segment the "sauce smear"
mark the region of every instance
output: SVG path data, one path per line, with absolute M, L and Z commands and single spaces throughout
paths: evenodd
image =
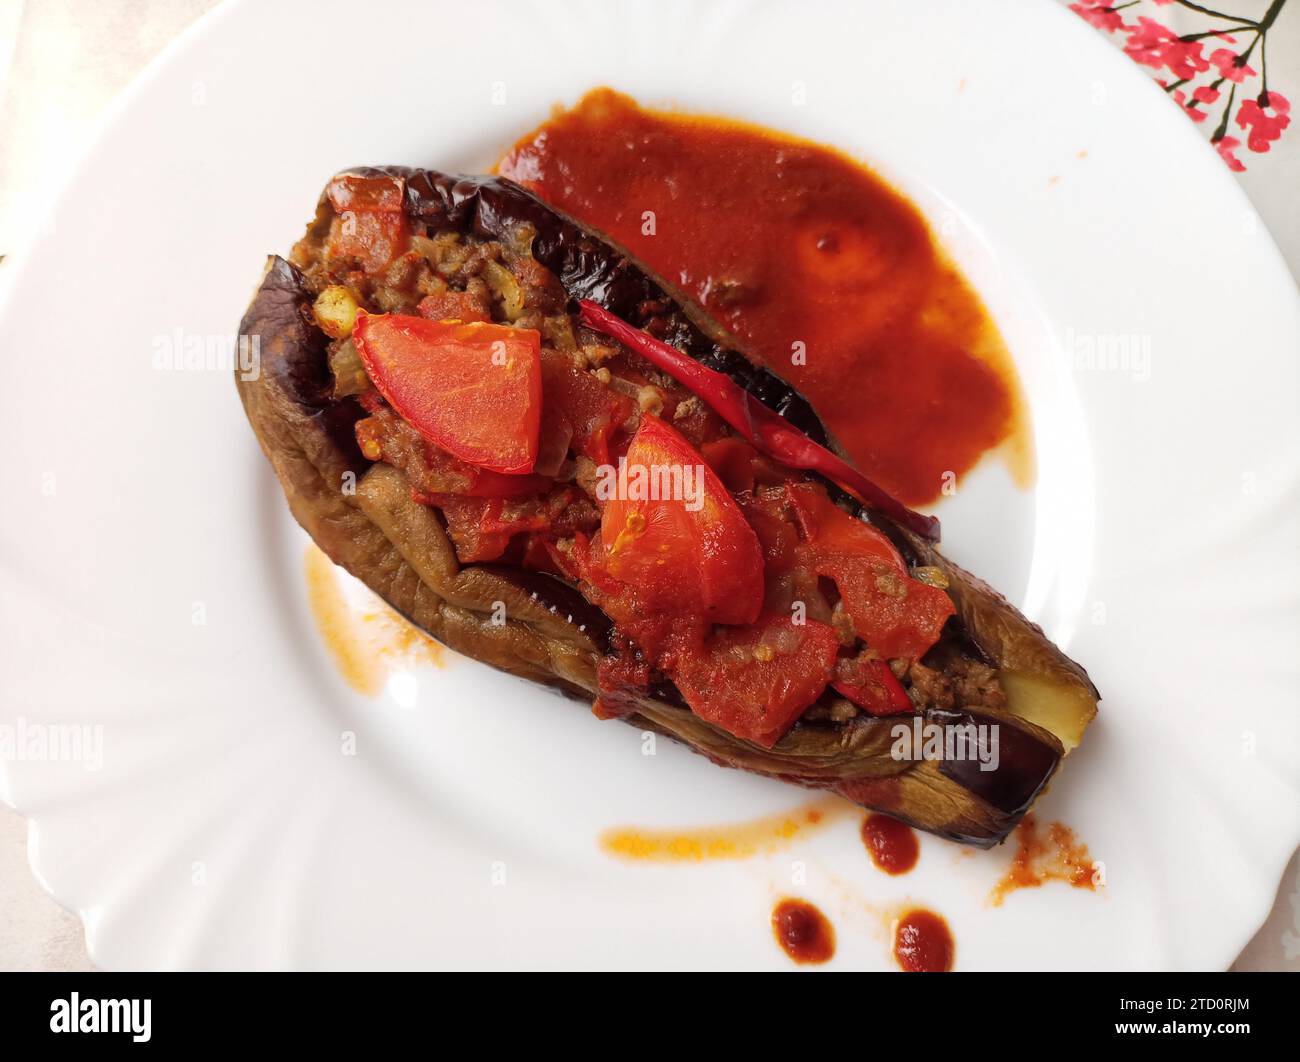
M 917 862 L 919 854 L 919 845 L 915 832 L 906 824 L 889 816 L 872 812 L 863 822 L 861 832 L 864 843 L 876 867 L 892 875 L 904 874 L 913 869 Z
M 895 925 L 893 951 L 896 962 L 905 972 L 946 972 L 952 969 L 955 947 L 950 929 L 943 917 L 924 909 L 914 909 L 905 913 Z
M 1075 887 L 1095 892 L 1097 865 L 1090 855 L 1086 844 L 1077 841 L 1072 830 L 1058 822 L 1050 824 L 1045 835 L 1040 833 L 1035 815 L 1027 814 L 1015 830 L 1017 850 L 1010 866 L 991 894 L 990 900 L 994 906 L 1000 906 L 1007 894 L 1021 888 L 1039 887 L 1049 881 L 1063 881 Z
M 520 141 L 498 164 L 498 170 L 562 210 L 613 238 L 735 335 L 744 352 L 792 384 L 807 397 L 849 459 L 908 505 L 936 500 L 952 474 L 962 475 L 988 450 L 999 446 L 1022 485 L 1032 476 L 1026 419 L 1010 357 L 976 294 L 938 248 L 924 219 L 912 204 L 860 164 L 832 149 L 766 129 L 721 119 L 647 110 L 610 89 L 597 89 Z
M 782 848 L 819 830 L 850 810 L 850 805 L 834 797 L 816 801 L 784 813 L 736 824 L 697 828 L 652 829 L 648 828 L 614 828 L 601 835 L 599 844 L 606 853 L 627 860 L 657 862 L 696 862 L 745 859 Z
M 319 633 L 339 674 L 356 692 L 372 696 L 381 692 L 392 675 L 415 665 L 443 666 L 445 649 L 395 612 L 374 593 L 366 589 L 361 601 L 349 600 L 341 584 L 339 571 L 318 547 L 311 544 L 304 555 L 304 571 L 309 605 Z
M 814 905 L 802 900 L 786 899 L 778 903 L 772 914 L 772 928 L 778 943 L 791 959 L 800 964 L 817 964 L 826 962 L 833 957 L 835 950 L 835 934 L 832 925 Z

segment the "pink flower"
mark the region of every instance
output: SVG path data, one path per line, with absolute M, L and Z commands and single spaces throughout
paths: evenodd
M 1213 103 L 1219 98 L 1220 94 L 1219 90 L 1209 86 L 1199 86 L 1193 92 L 1193 99 L 1200 103 L 1207 104 Z
M 1180 90 L 1174 90 L 1172 94 L 1173 98 L 1190 118 L 1196 122 L 1203 122 L 1207 116 L 1206 113 L 1195 106 L 1186 102 L 1186 95 L 1184 91 Z
M 1128 40 L 1123 50 L 1138 63 L 1157 69 L 1164 67 L 1164 48 L 1167 43 L 1177 39 L 1172 31 L 1149 18 L 1143 16 L 1138 18 L 1138 24 L 1127 28 Z
M 1243 129 L 1250 127 L 1246 143 L 1250 150 L 1261 153 L 1269 151 L 1271 142 L 1277 140 L 1290 123 L 1289 113 L 1290 107 L 1289 101 L 1278 92 L 1274 91 L 1260 95 L 1258 100 L 1253 99 L 1243 102 L 1238 109 L 1236 120 L 1239 127 Z M 1266 113 L 1270 109 L 1276 113 Z
M 1165 60 L 1169 68 L 1177 77 L 1185 79 L 1193 77 L 1197 73 L 1209 69 L 1209 63 L 1202 54 L 1202 44 L 1198 42 L 1184 42 L 1180 40 L 1168 44 L 1165 49 Z
M 1170 3 L 1174 2 L 1174 0 L 1152 0 L 1158 6 L 1164 6 Z
M 1110 0 L 1087 0 L 1087 3 L 1073 3 L 1069 5 L 1069 9 L 1081 17 L 1091 25 L 1100 30 L 1111 32 L 1123 28 L 1124 24 L 1122 16 L 1112 8 Z
M 1129 38 L 1123 50 L 1138 63 L 1157 69 L 1166 66 L 1180 79 L 1188 79 L 1209 68 L 1209 61 L 1203 56 L 1201 42 L 1183 42 L 1173 31 L 1149 18 L 1139 17 L 1137 26 L 1125 27 Z
M 1237 62 L 1241 57 L 1227 48 L 1219 48 L 1210 54 L 1209 61 L 1217 68 L 1220 75 L 1225 79 L 1238 84 L 1242 83 L 1247 76 L 1252 76 L 1257 72 L 1243 62 Z
M 1244 172 L 1246 168 L 1233 154 L 1233 150 L 1241 145 L 1237 138 L 1230 136 L 1225 136 L 1212 143 L 1232 172 Z

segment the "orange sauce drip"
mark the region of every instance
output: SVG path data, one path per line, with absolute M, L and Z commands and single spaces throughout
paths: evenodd
M 396 613 L 372 592 L 367 590 L 360 603 L 351 602 L 342 590 L 337 569 L 319 548 L 314 545 L 308 547 L 303 561 L 309 607 L 323 642 L 339 674 L 352 689 L 366 695 L 375 695 L 383 689 L 390 675 L 397 671 L 420 664 L 442 666 L 445 661 L 445 649 Z
M 736 824 L 688 829 L 617 828 L 606 831 L 599 839 L 600 846 L 607 854 L 633 861 L 662 862 L 701 862 L 719 860 L 739 860 L 776 851 L 821 830 L 837 818 L 849 813 L 851 806 L 837 798 L 825 798 L 783 813 Z
M 1006 873 L 993 890 L 990 899 L 994 906 L 1000 906 L 1007 894 L 1018 889 L 1039 887 L 1050 881 L 1063 881 L 1076 888 L 1094 891 L 1097 885 L 1095 864 L 1086 845 L 1077 841 L 1072 830 L 1058 822 L 1049 825 L 1045 834 L 1040 832 L 1035 815 L 1025 815 L 1015 832 L 1017 850 Z
M 1033 477 L 1028 422 L 1011 358 L 980 299 L 937 244 L 919 210 L 871 171 L 839 151 L 768 129 L 718 118 L 652 111 L 609 89 L 597 89 L 529 134 L 499 161 L 498 171 L 623 246 L 735 336 L 742 350 L 793 385 L 808 398 L 850 460 L 909 505 L 933 501 L 955 475 L 966 473 L 987 450 L 998 448 L 1021 485 Z

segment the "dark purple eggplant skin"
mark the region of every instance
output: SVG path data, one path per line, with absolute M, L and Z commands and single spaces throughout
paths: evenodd
M 1048 782 L 1059 761 L 1055 751 L 1026 731 L 999 725 L 998 719 L 972 711 L 952 711 L 933 709 L 925 714 L 926 722 L 946 727 L 975 728 L 978 734 L 998 733 L 999 767 L 995 770 L 982 770 L 981 758 L 991 749 L 987 740 L 979 740 L 980 757 L 942 761 L 939 769 L 942 774 L 1001 811 L 1018 817 L 1027 810 Z
M 610 619 L 561 580 L 500 565 L 470 565 L 435 586 L 411 561 L 411 543 L 393 529 L 404 520 L 433 520 L 430 511 L 411 502 L 396 470 L 370 464 L 358 451 L 352 429 L 361 412 L 354 400 L 331 401 L 325 336 L 316 328 L 302 275 L 285 260 L 274 257 L 240 330 L 263 335 L 263 378 L 253 382 L 237 380 L 248 416 L 285 489 L 293 513 L 323 549 L 418 626 L 467 655 L 581 697 L 595 693 L 595 661 L 609 648 Z M 770 751 L 742 742 L 695 717 L 670 682 L 639 697 L 627 721 L 678 739 L 714 761 L 808 787 L 826 789 L 953 840 L 988 848 L 1004 839 L 1052 777 L 1064 752 L 1058 737 L 1027 720 L 1004 710 L 929 712 L 927 722 L 1000 725 L 1000 764 L 997 772 L 980 772 L 978 762 L 895 762 L 889 755 L 892 727 L 902 720 L 860 717 L 844 728 L 800 722 Z M 572 302 L 587 298 L 729 376 L 805 433 L 823 443 L 829 436 L 806 400 L 791 387 L 737 352 L 731 337 L 639 267 L 628 254 L 507 179 L 398 167 L 363 167 L 343 172 L 359 176 L 389 175 L 404 180 L 407 213 L 433 231 L 450 229 L 507 242 L 528 225 L 533 256 L 557 277 Z M 981 582 L 945 560 L 932 545 L 880 514 L 864 512 L 858 514 L 890 535 L 909 564 L 938 566 L 952 578 L 959 612 L 944 632 L 944 652 L 964 654 L 991 665 L 1048 659 L 1048 669 L 1091 691 L 1085 672 L 1048 643 L 1041 632 Z M 531 613 L 514 633 L 490 632 L 473 601 L 514 594 L 511 615 Z M 333 484 L 347 470 L 362 482 L 359 498 L 341 497 Z M 323 196 L 315 225 L 327 224 L 332 210 Z M 537 645 L 539 634 L 549 641 L 549 655 Z

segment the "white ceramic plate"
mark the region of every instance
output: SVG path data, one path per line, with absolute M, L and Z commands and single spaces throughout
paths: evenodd
M 958 968 L 1226 967 L 1266 914 L 1284 864 L 1300 839 L 1298 402 L 1296 291 L 1274 246 L 1214 153 L 1142 72 L 1054 4 L 885 3 L 630 3 L 328 4 L 226 4 L 177 43 L 127 95 L 67 188 L 47 232 L 17 269 L 0 326 L 6 355 L 3 562 L 3 724 L 100 726 L 103 764 L 22 759 L 0 764 L 0 796 L 32 820 L 31 864 L 52 895 L 84 917 L 93 960 L 106 967 L 578 966 L 787 968 L 767 923 L 776 896 L 802 895 L 821 905 L 838 928 L 837 968 L 890 968 L 883 913 L 909 899 L 945 914 L 956 932 Z M 850 817 L 773 854 L 702 865 L 627 865 L 602 854 L 595 839 L 610 825 L 681 826 L 742 821 L 800 804 L 799 791 L 715 766 L 675 746 L 644 757 L 638 732 L 466 660 L 414 671 L 376 699 L 353 695 L 333 671 L 307 612 L 299 533 L 246 424 L 227 372 L 155 370 L 165 344 L 231 335 L 268 252 L 288 249 L 326 176 L 347 164 L 397 162 L 477 169 L 560 102 L 606 83 L 653 102 L 745 118 L 831 143 L 872 162 L 918 201 L 987 300 L 1017 359 L 1034 416 L 1039 481 L 1020 493 L 987 461 L 941 509 L 948 552 L 1000 585 L 1091 671 L 1105 698 L 1102 714 L 1040 808 L 1072 826 L 1107 868 L 1104 893 L 1049 886 L 986 904 L 1010 852 L 973 854 L 925 837 L 918 870 L 893 880 L 870 867 Z M 1089 366 L 1091 345 L 1133 335 L 1136 355 L 1108 369 Z M 341 732 L 356 734 L 356 755 L 341 755 Z

